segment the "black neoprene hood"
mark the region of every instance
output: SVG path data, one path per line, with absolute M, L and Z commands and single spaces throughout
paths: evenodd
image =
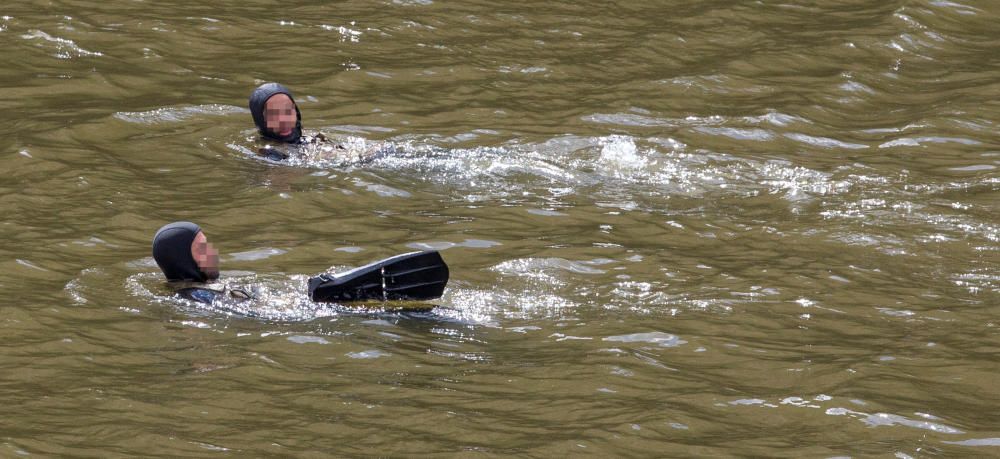
M 301 134 L 301 115 L 290 90 L 281 84 L 272 82 L 263 84 L 256 88 L 251 95 L 249 99 L 249 107 L 255 124 L 261 135 L 267 138 L 284 142 L 294 143 L 299 141 Z M 277 94 L 285 94 L 291 99 L 296 110 L 296 126 L 290 135 L 283 137 L 269 130 L 266 124 L 265 108 L 267 100 Z
M 186 281 L 205 282 L 209 276 L 200 269 L 194 259 L 191 252 L 191 245 L 200 230 L 199 226 L 190 222 L 181 221 L 168 224 L 160 228 L 154 237 L 153 244 L 153 258 L 169 281 Z

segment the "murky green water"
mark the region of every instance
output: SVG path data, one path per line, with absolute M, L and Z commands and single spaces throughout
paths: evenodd
M 1000 4 L 988 0 L 604 2 L 298 2 L 282 7 L 255 2 L 27 1 L 0 6 L 0 120 L 6 128 L 0 143 L 0 239 L 0 456 L 298 456 L 405 455 L 911 457 L 1000 456 L 1000 216 Z M 224 276 L 257 275 L 276 285 L 418 248 L 441 248 L 453 271 L 449 291 L 430 314 L 396 314 L 339 309 L 272 320 L 247 319 L 192 307 L 165 294 L 149 255 L 150 238 L 161 224 L 179 219 L 197 221 L 223 253 Z M 367 164 L 272 164 L 245 154 L 257 144 L 245 100 L 256 83 L 280 80 L 296 92 L 307 129 L 393 146 L 397 153 Z

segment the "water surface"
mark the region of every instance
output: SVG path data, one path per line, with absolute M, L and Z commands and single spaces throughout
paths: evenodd
M 0 8 L 0 29 L 4 174 L 0 178 L 0 329 L 4 338 L 0 361 L 0 456 L 157 456 L 494 455 L 896 457 L 1000 455 L 1000 396 L 997 391 L 1000 297 L 1000 54 L 1000 7 L 992 1 L 864 0 L 765 2 L 710 1 L 494 3 L 413 1 L 302 2 L 284 7 L 240 2 L 25 1 Z M 255 319 L 195 307 L 172 299 L 157 282 L 148 244 L 158 226 L 180 218 L 198 222 L 221 251 L 227 274 L 280 282 L 413 250 L 440 249 L 451 267 L 452 281 L 444 297 L 427 313 L 338 309 Z M 368 163 L 275 164 L 246 154 L 258 145 L 245 101 L 254 85 L 275 79 L 294 89 L 307 129 L 392 147 L 395 153 Z

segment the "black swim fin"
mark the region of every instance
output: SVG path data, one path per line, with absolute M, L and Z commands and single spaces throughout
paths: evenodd
M 449 270 L 438 251 L 426 251 L 403 254 L 382 260 L 339 274 L 323 274 L 309 279 L 308 285 L 310 298 L 315 302 L 340 302 L 366 300 L 427 300 L 441 297 L 449 277 Z

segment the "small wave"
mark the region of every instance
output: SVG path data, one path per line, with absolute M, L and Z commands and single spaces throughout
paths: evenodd
M 804 143 L 824 148 L 862 149 L 870 148 L 867 145 L 850 143 L 826 137 L 811 136 L 798 133 L 786 133 L 785 137 Z
M 826 409 L 826 414 L 832 416 L 848 416 L 859 420 L 870 427 L 889 426 L 900 425 L 913 428 L 927 430 L 947 434 L 960 434 L 965 432 L 943 424 L 926 421 L 915 420 L 899 415 L 887 413 L 880 413 L 870 414 L 839 407 Z
M 901 138 L 886 142 L 879 145 L 879 149 L 904 146 L 913 147 L 923 146 L 928 143 L 934 143 L 938 144 L 947 143 L 956 143 L 966 145 L 981 145 L 981 142 L 971 139 L 952 137 L 946 137 L 924 136 L 926 137 L 905 138 Z
M 271 248 L 265 248 L 254 250 L 234 253 L 230 254 L 226 261 L 232 260 L 233 261 L 250 261 L 266 259 L 278 255 L 286 253 L 287 251 L 283 249 Z
M 930 4 L 937 7 L 950 9 L 959 14 L 968 15 L 974 15 L 982 12 L 983 11 L 974 7 L 946 0 L 934 0 L 930 2 Z
M 692 117 L 686 120 L 682 120 L 658 118 L 642 114 L 626 113 L 616 113 L 612 114 L 593 114 L 582 117 L 583 121 L 602 124 L 611 124 L 625 126 L 654 127 L 674 127 L 685 125 L 695 124 L 702 119 Z M 722 122 L 722 118 L 707 120 L 711 124 L 717 124 Z
M 326 31 L 335 31 L 339 33 L 341 42 L 347 42 L 356 43 L 360 41 L 361 31 L 342 26 L 335 26 L 324 24 L 319 26 Z M 350 24 L 352 27 L 356 25 L 353 21 Z
M 36 270 L 48 272 L 48 270 L 37 265 L 28 260 L 17 258 L 19 259 L 15 259 L 15 262 L 20 265 Z
M 737 140 L 743 140 L 766 141 L 771 140 L 775 137 L 772 132 L 762 129 L 746 129 L 736 128 L 714 127 L 698 127 L 694 130 L 710 135 L 714 135 L 728 137 Z
M 983 438 L 981 439 L 973 439 L 958 441 L 943 441 L 943 443 L 964 446 L 991 446 L 1000 447 L 1000 438 Z
M 456 243 L 454 242 L 443 241 L 435 242 L 420 242 L 410 243 L 406 245 L 409 248 L 420 250 L 446 250 L 454 247 L 477 248 L 489 248 L 502 245 L 500 242 L 476 239 L 466 239 L 465 241 Z
M 117 112 L 112 116 L 126 122 L 142 124 L 156 124 L 166 122 L 176 122 L 185 120 L 196 116 L 205 115 L 210 115 L 214 116 L 249 113 L 248 109 L 236 106 L 215 104 L 170 108 L 160 108 L 143 112 Z
M 33 29 L 22 35 L 22 38 L 29 40 L 40 39 L 55 45 L 56 49 L 55 57 L 62 59 L 70 59 L 76 57 L 88 57 L 92 56 L 97 57 L 103 56 L 103 53 L 95 51 L 89 51 L 80 47 L 72 40 L 56 37 L 48 34 L 40 30 Z
M 391 356 L 391 354 L 378 350 L 369 350 L 356 352 L 352 352 L 345 354 L 347 356 L 353 359 L 378 359 L 376 358 Z
M 1000 275 L 992 273 L 987 270 L 979 270 L 971 272 L 954 275 L 952 279 L 955 285 L 965 288 L 972 294 L 977 294 L 983 292 L 989 292 L 1000 293 Z
M 553 270 L 564 271 L 579 274 L 605 274 L 605 270 L 590 267 L 581 262 L 576 262 L 560 258 L 527 258 L 503 262 L 491 268 L 495 271 L 503 274 L 532 277 L 551 277 L 549 273 Z
M 649 332 L 645 333 L 639 333 L 624 335 L 610 336 L 603 338 L 603 341 L 616 342 L 622 342 L 626 343 L 639 342 L 655 344 L 661 347 L 676 347 L 688 343 L 684 340 L 682 340 L 675 335 L 661 332 Z
M 689 127 L 699 130 L 708 127 L 723 127 L 729 124 L 749 124 L 754 125 L 767 124 L 778 127 L 785 127 L 791 124 L 812 124 L 807 119 L 797 116 L 771 111 L 761 115 L 732 118 L 718 115 L 700 116 L 689 116 L 682 118 L 661 118 L 653 116 L 644 110 L 632 109 L 633 113 L 597 113 L 580 117 L 584 121 L 593 123 L 637 127 Z
M 355 178 L 353 181 L 356 186 L 365 188 L 366 190 L 374 193 L 381 197 L 387 197 L 410 198 L 411 194 L 410 192 L 382 184 L 367 182 L 363 180 Z
M 299 335 L 294 335 L 287 337 L 288 341 L 298 344 L 331 344 L 328 340 L 322 337 L 317 336 Z
M 821 412 L 828 416 L 844 416 L 856 419 L 871 427 L 894 426 L 901 426 L 947 434 L 963 434 L 963 431 L 936 421 L 941 421 L 938 417 L 924 413 L 915 413 L 920 419 L 913 419 L 900 415 L 880 412 L 872 414 L 841 407 L 830 407 Z M 832 403 L 835 398 L 827 395 L 821 394 L 811 398 L 806 398 L 795 396 L 786 397 L 776 402 L 771 402 L 765 399 L 751 398 L 733 400 L 727 403 L 732 406 L 755 406 L 776 409 L 788 408 L 809 409 L 822 409 L 823 405 Z M 866 403 L 860 400 L 850 400 L 851 403 L 864 406 Z

